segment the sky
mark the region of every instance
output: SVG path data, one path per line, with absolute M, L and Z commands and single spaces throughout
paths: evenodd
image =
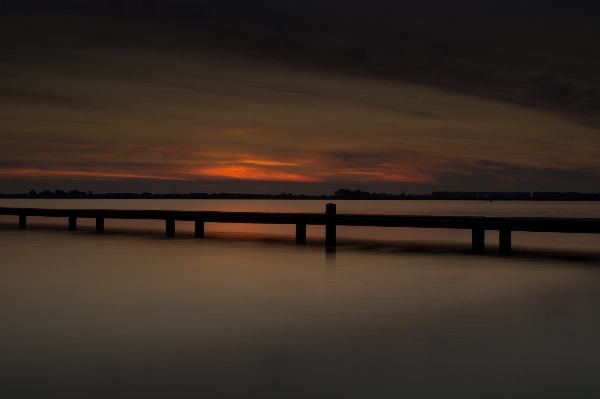
M 434 191 L 600 191 L 600 23 L 600 7 L 597 2 L 429 1 L 243 1 L 239 2 L 163 1 L 1 1 L 0 160 L 0 192 L 11 193 L 59 189 L 104 192 L 220 192 L 330 194 L 341 188 L 392 193 L 428 193 Z

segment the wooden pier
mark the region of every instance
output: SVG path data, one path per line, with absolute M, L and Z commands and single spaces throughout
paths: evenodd
M 419 228 L 468 229 L 472 230 L 472 253 L 483 253 L 485 246 L 485 230 L 499 230 L 499 252 L 508 256 L 511 252 L 511 232 L 515 231 L 600 234 L 600 218 L 549 218 L 527 217 L 481 217 L 459 216 L 430 216 L 355 214 L 336 214 L 336 204 L 326 204 L 326 213 L 321 214 L 311 213 L 278 213 L 232 212 L 180 211 L 154 210 L 70 209 L 10 208 L 0 208 L 0 215 L 15 215 L 19 217 L 19 228 L 25 229 L 27 216 L 44 217 L 68 217 L 68 226 L 71 231 L 77 230 L 77 218 L 96 218 L 96 231 L 104 232 L 104 219 L 132 219 L 165 220 L 166 237 L 175 237 L 175 221 L 195 221 L 195 237 L 204 238 L 204 223 L 290 224 L 296 225 L 296 243 L 306 244 L 306 225 L 326 225 L 326 247 L 331 248 L 336 247 L 336 226 L 406 227 Z

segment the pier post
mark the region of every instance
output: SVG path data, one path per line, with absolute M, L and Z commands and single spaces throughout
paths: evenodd
M 173 219 L 166 219 L 166 237 L 173 238 L 171 237 L 175 237 L 175 220 Z
M 96 220 L 96 232 L 104 232 L 104 218 L 102 217 L 97 217 Z
M 326 247 L 331 248 L 336 248 L 336 223 L 326 223 Z M 328 203 L 326 206 L 326 214 L 336 214 L 336 204 L 332 203 Z
M 472 229 L 472 252 L 475 254 L 483 254 L 485 250 L 485 230 L 480 228 L 476 228 Z
M 74 216 L 69 216 L 68 221 L 68 227 L 69 231 L 76 231 L 77 227 L 77 218 Z
M 301 223 L 297 223 L 296 226 L 296 244 L 306 244 L 306 224 Z
M 499 231 L 499 253 L 502 255 L 510 255 L 511 253 L 511 230 L 505 229 Z
M 24 214 L 20 214 L 19 217 L 19 228 L 22 229 L 26 229 L 26 215 Z
M 195 220 L 195 238 L 204 238 L 204 221 L 202 220 Z

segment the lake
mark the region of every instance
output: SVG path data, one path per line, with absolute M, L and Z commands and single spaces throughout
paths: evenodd
M 600 395 L 600 235 L 513 232 L 513 257 L 498 257 L 498 232 L 486 232 L 486 255 L 470 255 L 471 231 L 436 229 L 338 227 L 338 250 L 325 252 L 323 226 L 307 226 L 308 246 L 294 245 L 294 226 L 247 225 L 206 223 L 206 239 L 193 239 L 193 223 L 177 222 L 177 239 L 164 239 L 164 221 L 105 220 L 105 234 L 94 233 L 94 220 L 78 219 L 78 232 L 68 232 L 66 219 L 28 218 L 28 230 L 17 230 L 17 217 L 0 217 L 0 356 L 2 397 L 87 398 L 399 398 L 564 397 L 595 398 Z M 338 213 L 518 216 L 600 217 L 600 202 L 336 201 Z M 324 212 L 326 200 L 1 200 L 0 206 L 282 212 Z

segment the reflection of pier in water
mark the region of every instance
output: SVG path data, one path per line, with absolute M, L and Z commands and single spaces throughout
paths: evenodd
M 472 230 L 472 253 L 484 253 L 485 230 L 499 230 L 499 250 L 501 254 L 507 255 L 511 253 L 511 231 L 600 234 L 600 219 L 575 218 L 505 217 L 428 216 L 392 215 L 336 214 L 336 204 L 327 204 L 325 214 L 306 213 L 218 212 L 192 211 L 138 210 L 70 209 L 10 208 L 0 208 L 0 215 L 19 215 L 19 228 L 26 228 L 26 216 L 45 217 L 68 217 L 69 230 L 75 231 L 77 227 L 77 218 L 96 218 L 96 231 L 100 232 L 104 231 L 104 219 L 127 219 L 166 220 L 166 237 L 175 237 L 175 221 L 195 221 L 195 237 L 204 238 L 204 223 L 289 224 L 296 225 L 296 243 L 306 244 L 306 225 L 326 225 L 326 247 L 331 248 L 336 247 L 336 226 L 405 227 L 421 228 L 466 229 Z

